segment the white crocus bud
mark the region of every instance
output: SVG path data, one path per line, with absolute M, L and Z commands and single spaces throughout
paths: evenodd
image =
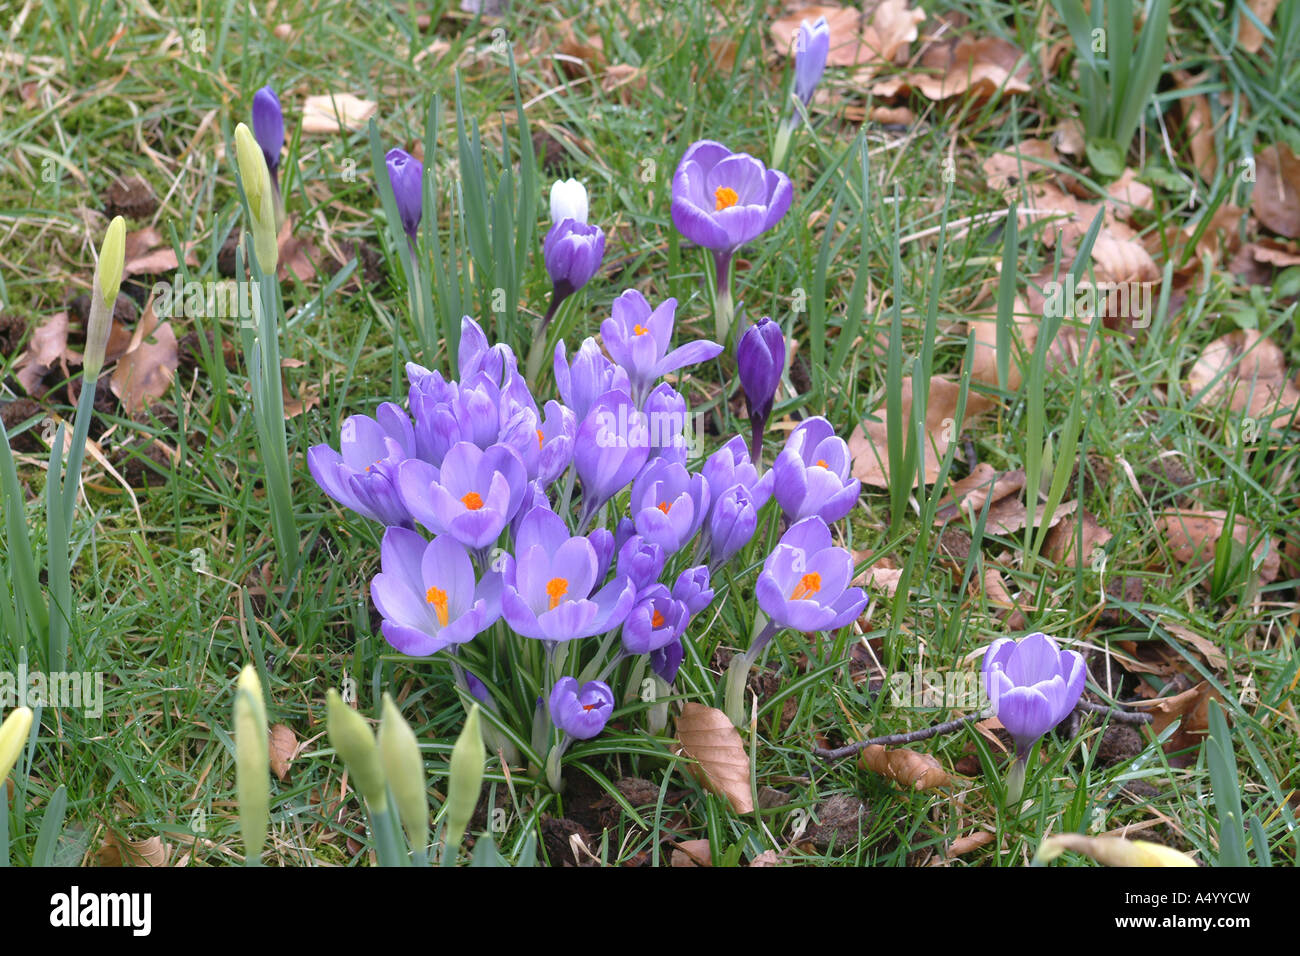
M 585 224 L 588 216 L 588 198 L 586 188 L 578 181 L 572 178 L 566 181 L 557 181 L 553 184 L 550 195 L 550 203 L 551 219 L 553 223 L 558 223 L 567 218 Z

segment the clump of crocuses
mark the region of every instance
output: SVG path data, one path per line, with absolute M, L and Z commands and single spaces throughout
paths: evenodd
M 824 420 L 812 419 L 795 429 L 779 461 L 794 483 L 779 508 L 773 506 L 774 470 L 764 470 L 739 434 L 707 455 L 690 429 L 681 377 L 722 351 L 717 342 L 676 341 L 675 304 L 628 291 L 617 299 L 601 330 L 607 354 L 590 338 L 571 354 L 561 341 L 553 358 L 559 400 L 534 394 L 509 346 L 491 344 L 478 323 L 466 316 L 459 339 L 457 378 L 410 364 L 406 407 L 390 402 L 343 420 L 340 449 L 318 444 L 307 455 L 313 477 L 334 501 L 385 527 L 371 593 L 385 639 L 401 653 L 447 661 L 467 703 L 480 702 L 493 740 L 529 743 L 522 757 L 557 786 L 565 752 L 600 733 L 610 720 L 650 721 L 657 701 L 644 698 L 644 686 L 669 695 L 700 619 L 715 597 L 715 577 L 738 562 L 785 512 L 798 523 L 783 537 L 760 574 L 760 604 L 772 622 L 743 658 L 751 662 L 781 627 L 804 631 L 844 626 L 861 608 L 861 591 L 848 587 L 852 558 L 832 543 L 828 524 L 847 511 L 857 490 L 842 468 L 847 459 Z M 766 350 L 762 389 L 773 392 L 785 349 L 763 325 L 756 327 Z M 766 421 L 771 395 L 750 409 L 753 420 Z M 767 607 L 767 591 L 777 595 L 779 607 Z

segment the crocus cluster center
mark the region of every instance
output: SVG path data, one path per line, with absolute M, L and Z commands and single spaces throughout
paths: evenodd
M 790 600 L 800 600 L 821 591 L 821 582 L 820 573 L 811 572 L 803 575 L 790 594 Z
M 468 510 L 478 510 L 483 507 L 483 501 L 480 495 L 476 492 L 469 492 L 460 499 Z
M 739 199 L 738 193 L 729 187 L 722 186 L 715 189 L 715 198 L 716 202 L 715 211 L 720 211 L 733 206 L 737 204 Z
M 447 627 L 449 618 L 448 611 L 448 598 L 445 591 L 434 586 L 430 586 L 426 593 L 426 601 L 434 607 L 441 627 Z
M 568 580 L 559 576 L 548 580 L 546 587 L 546 591 L 549 598 L 549 609 L 555 609 L 567 591 L 568 587 Z

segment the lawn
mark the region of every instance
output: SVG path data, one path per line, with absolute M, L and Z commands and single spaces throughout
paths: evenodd
M 1060 0 L 1025 3 L 872 0 L 852 8 L 764 3 L 543 2 L 210 5 L 2 1 L 0 72 L 0 413 L 10 454 L 0 457 L 0 718 L 32 711 L 0 732 L 0 856 L 17 865 L 983 866 L 1134 864 L 1295 865 L 1300 651 L 1300 6 L 1259 0 Z M 628 422 L 676 413 L 683 449 L 628 441 Z M 991 706 L 996 686 L 1039 682 L 1044 717 Z M 989 667 L 1001 639 L 1052 650 L 1052 661 Z M 284 142 L 264 155 L 266 86 L 277 94 Z M 824 16 L 830 39 L 799 27 Z

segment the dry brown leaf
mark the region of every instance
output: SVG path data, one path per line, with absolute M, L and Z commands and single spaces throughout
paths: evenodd
M 967 322 L 967 329 L 975 331 L 975 343 L 971 371 L 971 381 L 991 386 L 998 386 L 997 365 L 997 316 L 995 311 L 971 316 Z M 1031 355 L 1037 340 L 1039 314 L 1032 313 L 1024 299 L 1017 294 L 1013 303 L 1011 354 L 1008 369 L 1006 387 L 1008 391 L 1014 392 L 1018 390 L 1022 380 L 1020 364 L 1016 357 Z
M 940 524 L 951 520 L 964 511 L 976 516 L 980 513 L 986 501 L 990 499 L 997 502 L 1022 490 L 1026 481 L 1024 471 L 1019 469 L 1007 472 L 999 473 L 986 463 L 980 461 L 967 477 L 953 483 L 949 493 L 940 501 L 936 512 L 935 523 Z
M 154 311 L 152 298 L 147 305 L 133 336 L 130 348 L 118 362 L 111 379 L 112 391 L 122 402 L 128 414 L 134 414 L 166 394 L 179 362 L 176 337 L 170 321 L 160 323 Z
M 302 108 L 302 130 L 304 134 L 337 134 L 343 129 L 360 130 L 377 110 L 377 103 L 363 99 L 351 93 L 344 92 L 308 97 L 304 100 Z
M 871 745 L 864 750 L 859 760 L 859 766 L 863 769 L 868 769 L 887 777 L 902 785 L 919 791 L 933 789 L 945 786 L 950 782 L 950 777 L 934 756 L 905 749 L 888 749 L 880 745 Z
M 26 351 L 16 364 L 16 376 L 28 394 L 35 394 L 45 376 L 66 351 L 68 335 L 69 318 L 66 311 L 54 314 L 34 329 L 30 337 Z
M 887 597 L 893 597 L 896 593 L 903 573 L 902 569 L 888 568 L 874 565 L 865 570 L 852 581 L 856 585 L 866 585 L 870 590 L 883 591 Z
M 1010 150 L 992 153 L 983 161 L 982 165 L 989 187 L 1000 192 L 1016 186 L 1023 180 L 1047 168 L 1045 162 L 1060 163 L 1061 159 L 1052 143 L 1045 139 L 1024 139 Z
M 1213 118 L 1208 96 L 1204 94 L 1193 94 L 1181 98 L 1177 101 L 1181 110 L 1185 133 L 1192 156 L 1193 164 L 1206 182 L 1212 181 L 1218 162 L 1214 139 Z M 1179 90 L 1192 90 L 1204 83 L 1203 74 L 1194 75 L 1186 71 L 1175 71 L 1174 76 L 1176 85 Z
M 748 866 L 753 867 L 775 867 L 780 866 L 782 857 L 776 850 L 767 850 L 755 856 Z
M 169 853 L 168 848 L 159 835 L 135 841 L 120 837 L 110 829 L 103 845 L 98 852 L 96 860 L 99 866 L 108 867 L 132 866 L 137 867 L 166 867 Z
M 901 77 L 890 77 L 877 82 L 871 88 L 874 95 L 891 98 L 909 90 L 915 90 L 931 100 L 941 100 L 960 95 L 970 95 L 978 99 L 986 99 L 998 93 L 1015 94 L 1030 92 L 1029 62 L 1018 47 L 998 37 L 972 37 L 967 35 L 949 43 L 932 46 L 921 58 L 920 67 L 927 72 L 914 72 Z
M 1008 630 L 1021 630 L 1027 625 L 1027 618 L 1021 605 L 1011 596 L 1000 571 L 994 567 L 988 567 L 983 574 L 983 586 L 986 600 L 989 605 L 1006 609 L 1006 613 L 1003 617 L 1003 622 Z
M 269 728 L 269 748 L 270 768 L 276 776 L 282 782 L 286 780 L 289 772 L 290 766 L 298 751 L 298 742 L 293 730 L 283 723 L 276 723 Z
M 1176 720 L 1182 720 L 1177 732 L 1166 742 L 1164 749 L 1167 753 L 1180 750 L 1199 742 L 1208 729 L 1208 705 L 1211 698 L 1222 702 L 1222 698 L 1208 681 L 1202 681 L 1195 686 L 1172 697 L 1136 702 L 1131 705 L 1133 709 L 1152 714 L 1150 729 L 1157 736 Z
M 712 858 L 709 839 L 697 839 L 676 843 L 672 857 L 671 866 L 676 867 L 680 866 L 689 867 L 712 867 Z
M 1220 647 L 1214 641 L 1195 632 L 1184 626 L 1166 622 L 1161 622 L 1161 626 L 1170 634 L 1192 645 L 1202 656 L 1211 667 L 1221 671 L 1227 669 L 1227 659 Z
M 1273 342 L 1251 328 L 1226 334 L 1208 345 L 1189 373 L 1187 383 L 1192 395 L 1197 394 L 1208 388 L 1200 401 L 1218 405 L 1226 401 L 1233 412 L 1245 412 L 1248 417 L 1269 422 L 1271 430 L 1278 431 L 1295 412 L 1300 402 L 1300 390 L 1288 375 L 1282 350 Z
M 954 421 L 961 387 L 947 378 L 936 376 L 931 379 L 926 410 L 925 481 L 930 483 L 938 479 L 940 461 L 962 427 Z M 852 474 L 866 484 L 887 489 L 889 485 L 887 406 L 882 405 L 873 414 L 878 421 L 864 421 L 855 427 L 847 442 L 853 459 Z M 912 379 L 904 379 L 900 400 L 903 421 L 908 422 L 912 405 Z M 967 398 L 966 420 L 975 415 L 978 396 L 971 394 Z
M 179 267 L 179 261 L 171 245 L 156 227 L 148 226 L 125 235 L 124 276 L 161 276 L 175 272 Z M 192 245 L 185 249 L 185 263 L 190 266 L 198 266 L 198 260 Z
M 1242 10 L 1238 15 L 1238 47 L 1250 53 L 1258 53 L 1263 43 L 1264 38 L 1262 33 L 1246 13 Z M 1271 25 L 1272 18 L 1282 0 L 1243 0 L 1244 3 L 1266 27 Z
M 1300 161 L 1283 142 L 1260 150 L 1256 159 L 1256 181 L 1252 196 L 1252 210 L 1261 223 L 1272 231 L 1289 238 L 1300 238 Z
M 677 721 L 677 736 L 685 754 L 697 762 L 699 771 L 703 774 L 703 781 L 712 792 L 727 799 L 737 813 L 751 813 L 754 807 L 750 784 L 750 762 L 739 733 L 731 721 L 723 711 L 687 701 Z
M 1079 544 L 1076 538 L 1076 528 L 1079 524 L 1078 516 L 1067 516 L 1051 528 L 1044 542 L 1043 552 L 1051 561 L 1071 568 L 1076 566 Z M 1085 563 L 1091 563 L 1093 551 L 1105 545 L 1113 536 L 1109 531 L 1099 525 L 1093 515 L 1085 510 L 1081 512 L 1082 522 L 1082 555 Z
M 995 838 L 995 834 L 986 830 L 979 830 L 956 839 L 948 846 L 946 854 L 948 858 L 954 858 L 991 843 Z
M 1213 564 L 1217 544 L 1223 533 L 1227 518 L 1226 511 L 1189 511 L 1165 513 L 1157 517 L 1156 526 L 1168 542 L 1174 558 L 1185 565 L 1198 565 Z M 1266 536 L 1255 545 L 1251 563 L 1259 562 L 1257 573 L 1259 580 L 1266 584 L 1276 579 L 1280 569 L 1280 554 L 1272 539 Z M 1245 516 L 1237 516 L 1233 530 L 1233 539 L 1243 550 L 1257 536 L 1250 521 Z

